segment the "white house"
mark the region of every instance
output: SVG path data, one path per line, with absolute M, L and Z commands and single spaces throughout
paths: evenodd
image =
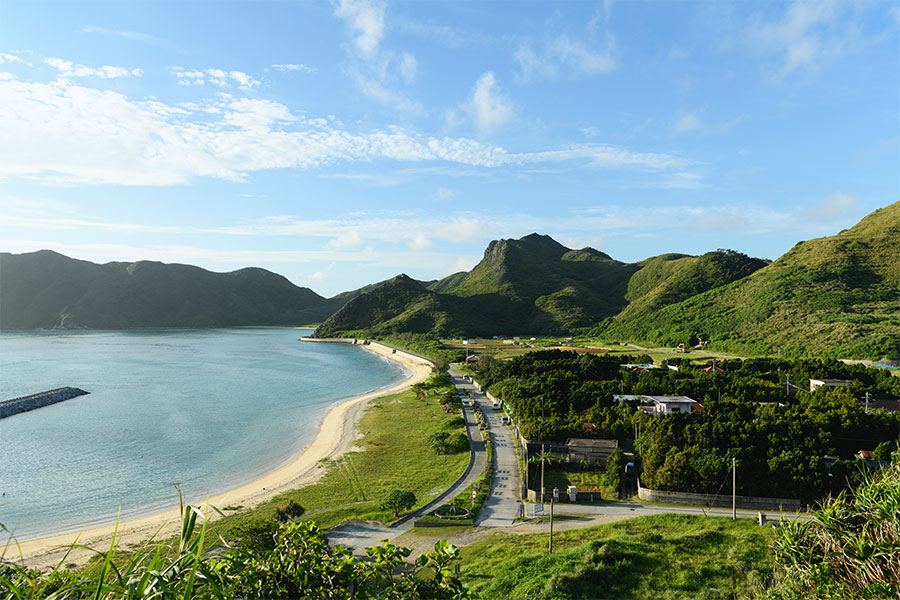
M 654 414 L 658 415 L 680 413 L 687 413 L 704 410 L 702 404 L 686 396 L 662 396 L 640 395 L 614 395 L 613 397 L 618 403 L 627 400 L 639 400 L 642 404 L 641 409 L 650 414 Z

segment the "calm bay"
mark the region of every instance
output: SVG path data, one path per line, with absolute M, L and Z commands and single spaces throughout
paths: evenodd
M 385 359 L 345 344 L 302 344 L 297 339 L 311 331 L 281 328 L 245 328 L 208 330 L 70 331 L 3 332 L 0 336 L 0 401 L 63 386 L 80 387 L 91 394 L 0 420 L 0 521 L 20 540 L 114 521 L 120 510 L 123 519 L 177 506 L 176 483 L 189 501 L 202 501 L 205 497 L 241 485 L 284 463 L 310 443 L 326 410 L 341 401 L 392 384 L 404 376 L 403 370 Z

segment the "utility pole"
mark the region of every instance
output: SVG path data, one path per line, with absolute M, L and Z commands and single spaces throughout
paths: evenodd
M 554 504 L 552 496 L 551 499 L 550 508 L 550 512 L 549 543 L 549 554 L 552 554 L 553 548 L 553 540 L 552 542 L 553 534 L 553 514 Z
M 545 495 L 544 480 L 544 471 L 545 457 L 545 446 L 542 442 L 541 459 L 541 498 L 540 502 L 543 503 Z
M 732 517 L 733 521 L 736 520 L 736 459 L 734 456 L 732 459 L 733 482 L 732 491 Z
M 865 411 L 867 415 L 869 412 L 869 403 L 870 393 L 867 391 L 865 395 Z

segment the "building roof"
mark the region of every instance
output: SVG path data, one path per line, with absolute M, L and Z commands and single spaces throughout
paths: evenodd
M 819 382 L 823 384 L 850 384 L 853 382 L 850 380 L 841 379 L 819 378 L 811 378 L 809 382 Z

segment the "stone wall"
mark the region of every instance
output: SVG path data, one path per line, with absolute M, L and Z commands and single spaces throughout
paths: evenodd
M 64 387 L 2 402 L 0 402 L 0 419 L 60 402 L 83 395 L 90 393 L 75 387 Z

